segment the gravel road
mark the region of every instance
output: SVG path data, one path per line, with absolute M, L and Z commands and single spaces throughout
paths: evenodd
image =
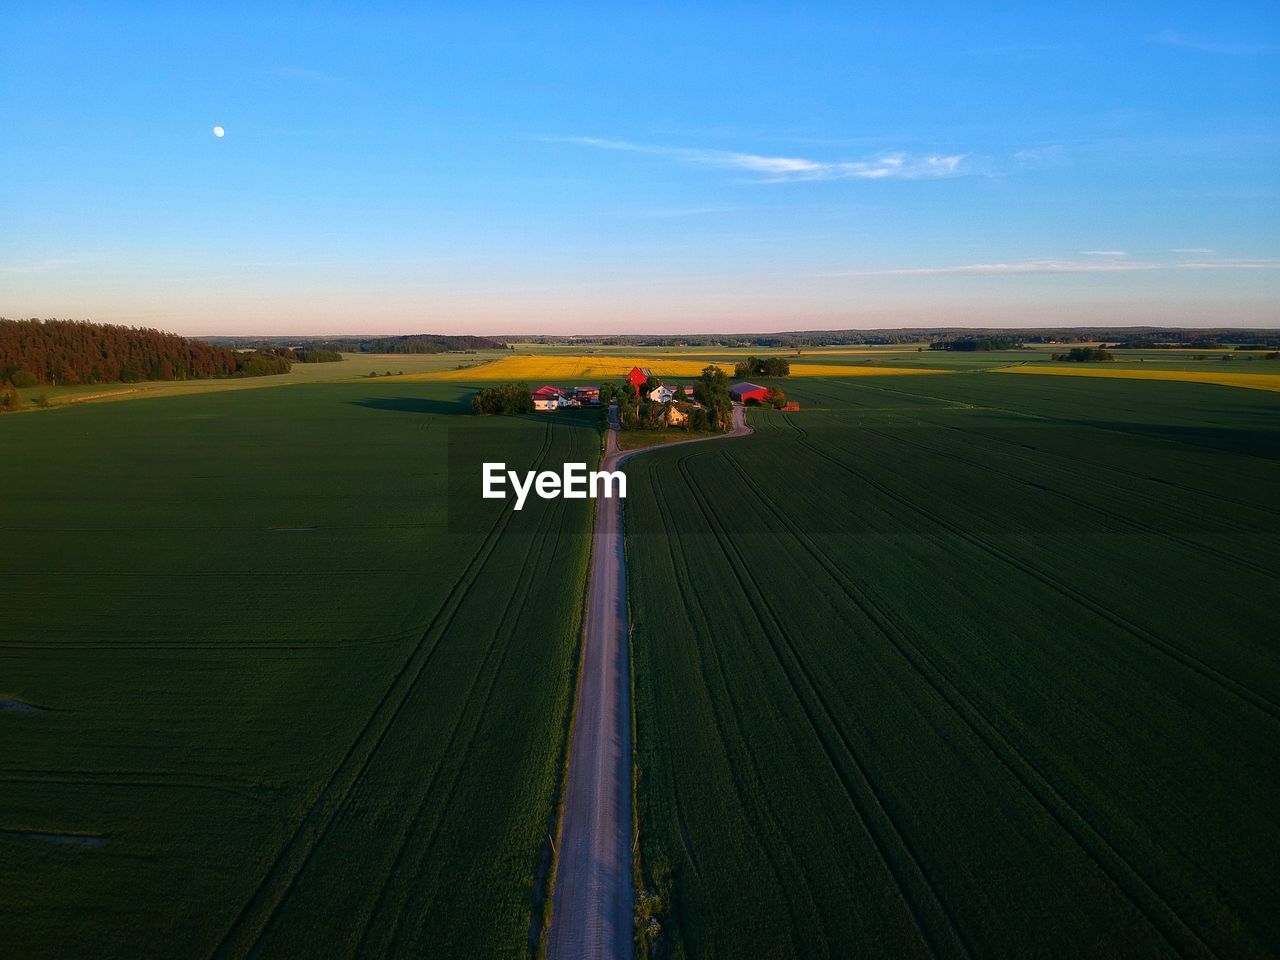
M 583 656 L 558 857 L 549 948 L 550 960 L 620 960 L 633 957 L 632 908 L 631 720 L 625 564 L 620 501 L 600 497 L 592 546 Z M 646 450 L 620 452 L 617 448 L 616 408 L 610 408 L 611 425 L 600 470 L 614 470 L 627 459 Z M 734 431 L 723 436 L 683 442 L 703 442 L 748 434 L 743 407 L 734 407 Z

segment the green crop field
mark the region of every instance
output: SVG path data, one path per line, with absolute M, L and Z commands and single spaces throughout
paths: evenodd
M 591 513 L 585 501 L 533 501 L 518 516 L 495 502 L 445 494 L 476 459 L 506 460 L 514 470 L 597 457 L 600 432 L 595 414 L 477 420 L 467 415 L 469 390 L 453 384 L 357 381 L 82 405 L 0 417 L 5 479 L 0 508 L 0 917 L 4 956 L 24 958 L 419 955 L 469 957 L 524 956 L 539 933 L 537 900 L 562 769 Z M 478 495 L 479 471 L 464 476 L 465 491 Z
M 1280 609 L 1280 395 L 1200 384 L 973 373 L 859 380 L 794 379 L 784 384 L 801 413 L 752 412 L 752 438 L 666 450 L 632 462 L 627 518 L 636 716 L 637 807 L 643 880 L 661 895 L 662 956 L 1264 957 L 1280 953 L 1277 796 L 1280 792 Z
M 62 405 L 71 403 L 146 399 L 164 396 L 185 396 L 195 394 L 309 384 L 376 377 L 407 375 L 448 371 L 479 364 L 510 355 L 507 351 L 485 350 L 465 353 L 407 354 L 343 354 L 343 361 L 328 363 L 294 363 L 289 373 L 245 378 L 218 378 L 177 381 L 144 381 L 137 383 L 78 384 L 65 386 L 39 385 L 18 390 L 24 404 L 34 404 L 41 398 L 51 405 Z

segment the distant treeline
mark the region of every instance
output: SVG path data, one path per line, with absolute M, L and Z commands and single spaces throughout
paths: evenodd
M 345 353 L 426 354 L 485 349 L 506 349 L 507 344 L 501 340 L 477 336 L 454 336 L 430 334 L 371 337 L 293 337 L 271 338 L 241 337 L 213 337 L 213 342 L 231 346 L 270 350 L 292 349 L 299 352 L 327 351 Z
M 339 362 L 343 360 L 342 354 L 336 351 L 321 349 L 296 349 L 285 347 L 271 349 L 267 351 L 275 355 L 282 356 L 294 362 L 305 363 L 316 363 Z
M 797 350 L 807 347 L 852 345 L 858 346 L 896 345 L 968 339 L 1011 339 L 1026 344 L 1062 344 L 1151 340 L 1178 346 L 1200 340 L 1215 340 L 1219 342 L 1261 344 L 1273 349 L 1280 346 L 1280 331 L 1251 328 L 1209 328 L 1187 329 L 1155 327 L 1129 327 L 1084 326 L 1042 328 L 958 327 L 886 328 L 863 330 L 791 331 L 762 334 L 731 334 L 560 336 L 516 336 L 500 338 L 507 342 L 518 341 L 533 343 L 641 347 L 756 347 Z
M 1217 339 L 1189 338 L 1178 341 L 1159 340 L 1148 338 L 1136 338 L 1127 340 L 1116 342 L 1113 348 L 1120 349 L 1186 349 L 1190 348 L 1199 349 L 1223 349 L 1228 345 Z
M 930 344 L 930 350 L 940 350 L 964 352 L 1024 349 L 1024 344 L 1021 339 L 1006 337 L 996 337 L 974 338 L 965 338 L 935 341 Z
M 289 372 L 290 359 L 273 353 L 241 352 L 156 330 L 76 321 L 46 320 L 11 320 L 0 318 L 0 380 L 16 387 L 31 387 L 39 385 L 87 384 L 255 376 Z

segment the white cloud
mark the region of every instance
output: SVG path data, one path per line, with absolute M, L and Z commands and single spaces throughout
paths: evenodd
M 1211 248 L 1199 247 L 1193 247 L 1189 248 L 1171 248 L 1168 252 L 1177 254 L 1188 255 L 1196 254 L 1201 255 L 1211 255 L 1215 254 L 1215 250 Z
M 574 143 L 602 149 L 640 153 L 669 157 L 689 164 L 737 170 L 760 175 L 760 182 L 770 183 L 817 180 L 858 179 L 931 179 L 961 174 L 965 155 L 929 155 L 915 156 L 902 153 L 887 153 L 871 159 L 854 161 L 821 161 L 798 157 L 769 156 L 722 150 L 657 146 L 593 137 L 545 138 L 554 142 Z
M 1252 56 L 1280 53 L 1280 44 L 1270 43 L 1219 41 L 1187 36 L 1170 29 L 1165 29 L 1146 38 L 1150 43 L 1192 50 L 1198 52 L 1232 56 Z
M 1100 257 L 1107 257 L 1111 258 L 1120 257 L 1128 257 L 1128 252 L 1120 250 L 1087 250 L 1080 251 L 1081 255 Z
M 1062 144 L 1049 144 L 1040 146 L 1021 149 L 1014 152 L 1014 159 L 1020 163 L 1048 165 L 1062 159 L 1065 149 Z

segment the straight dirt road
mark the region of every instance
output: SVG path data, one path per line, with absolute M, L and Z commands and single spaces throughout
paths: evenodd
M 599 498 L 590 565 L 584 645 L 557 866 L 549 949 L 550 960 L 622 960 L 633 956 L 632 919 L 631 716 L 625 562 L 621 507 L 618 499 Z M 617 445 L 617 408 L 610 408 L 610 424 L 600 470 L 614 470 L 627 459 L 645 450 L 619 452 Z M 742 407 L 734 407 L 734 431 L 722 436 L 684 442 L 697 442 L 749 434 Z

